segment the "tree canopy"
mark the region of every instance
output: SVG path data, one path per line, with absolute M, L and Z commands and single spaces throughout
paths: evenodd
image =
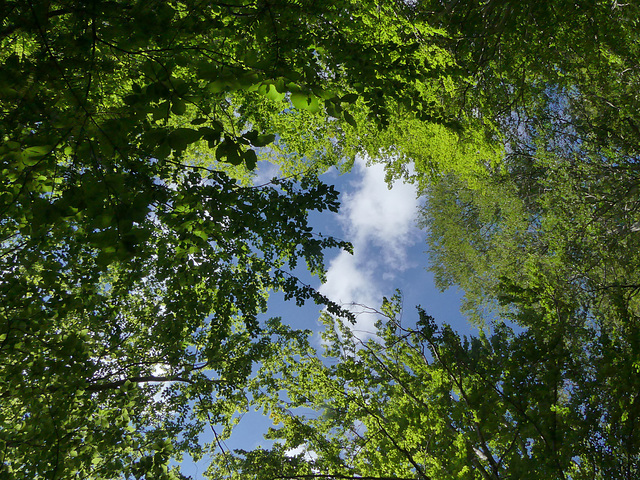
M 281 423 L 268 436 L 279 441 L 271 450 L 236 451 L 231 469 L 226 468 L 229 459 L 222 456 L 213 465 L 211 478 L 393 478 L 397 479 L 602 478 L 635 478 L 639 466 L 636 393 L 637 389 L 636 325 L 630 321 L 620 331 L 587 322 L 579 307 L 537 293 L 511 301 L 512 307 L 524 311 L 533 327 L 519 333 L 504 323 L 495 323 L 491 333 L 469 338 L 460 336 L 447 325 L 439 325 L 420 307 L 413 326 L 402 325 L 399 295 L 385 302 L 381 312 L 377 339 L 361 342 L 344 323 L 336 326 L 333 318 L 327 318 L 325 358 L 319 359 L 308 345 L 292 345 L 288 356 L 265 363 L 262 373 L 263 382 L 255 397 Z M 287 400 L 278 399 L 269 389 L 286 391 Z
M 638 474 L 639 279 L 638 116 L 638 5 L 613 2 L 419 1 L 193 0 L 7 0 L 0 5 L 0 447 L 2 478 L 182 478 L 177 460 L 215 452 L 219 443 L 201 444 L 200 433 L 211 425 L 223 439 L 242 411 L 258 406 L 274 419 L 273 447 L 215 457 L 209 472 L 212 477 L 421 479 L 452 478 L 635 478 Z M 419 307 L 415 323 L 402 325 L 398 297 L 383 302 L 377 339 L 362 343 L 349 328 L 349 314 L 293 275 L 299 263 L 323 279 L 325 250 L 351 247 L 347 242 L 317 235 L 309 224 L 309 212 L 338 211 L 338 192 L 317 177 L 332 165 L 347 171 L 358 153 L 386 164 L 389 180 L 415 181 L 425 201 L 421 216 L 438 285 L 463 288 L 468 315 L 482 330 L 477 337 L 464 338 Z M 311 348 L 306 332 L 293 330 L 280 319 L 258 320 L 273 290 L 300 304 L 310 299 L 325 306 L 325 357 Z M 259 161 L 274 162 L 285 177 L 257 187 L 250 180 Z

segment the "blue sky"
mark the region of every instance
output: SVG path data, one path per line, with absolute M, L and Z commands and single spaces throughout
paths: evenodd
M 333 170 L 322 176 L 324 182 L 335 185 L 341 193 L 341 208 L 337 214 L 328 211 L 312 215 L 311 223 L 316 232 L 350 241 L 355 249 L 353 255 L 336 250 L 327 253 L 327 282 L 321 286 L 319 279 L 308 276 L 302 280 L 316 287 L 331 300 L 350 308 L 358 315 L 354 330 L 362 339 L 373 335 L 373 325 L 377 317 L 359 305 L 364 305 L 378 309 L 384 296 L 390 296 L 399 288 L 403 295 L 403 321 L 410 325 L 417 319 L 416 306 L 420 305 L 439 322 L 448 323 L 461 333 L 468 334 L 473 331 L 459 312 L 461 294 L 453 290 L 441 292 L 435 288 L 432 274 L 427 271 L 428 257 L 426 251 L 425 232 L 417 228 L 416 221 L 420 203 L 413 185 L 397 183 L 390 190 L 384 180 L 384 167 L 379 164 L 368 165 L 360 158 L 349 173 L 342 175 Z M 290 302 L 284 302 L 281 294 L 273 294 L 266 317 L 282 317 L 283 322 L 297 328 L 304 328 L 319 332 L 320 307 L 310 302 L 301 308 Z M 245 415 L 225 446 L 230 449 L 241 448 L 247 450 L 266 444 L 262 436 L 272 422 L 255 413 Z M 195 480 L 202 478 L 207 464 L 206 459 L 196 465 L 183 463 L 182 470 Z M 266 164 L 265 170 L 258 172 L 255 184 L 265 183 L 276 174 L 271 164 Z M 319 335 L 314 335 L 316 345 L 320 345 Z M 300 269 L 297 274 L 306 273 Z
M 340 193 L 341 208 L 337 214 L 326 212 L 312 214 L 310 221 L 316 232 L 350 241 L 353 245 L 353 254 L 337 250 L 326 252 L 327 282 L 321 285 L 317 278 L 306 277 L 302 280 L 314 286 L 330 299 L 344 306 L 356 304 L 379 308 L 384 296 L 392 296 L 397 288 L 403 293 L 405 314 L 409 322 L 414 318 L 415 307 L 419 304 L 438 321 L 448 323 L 462 333 L 472 332 L 459 311 L 461 295 L 453 289 L 442 293 L 435 287 L 432 274 L 427 271 L 428 257 L 425 232 L 415 225 L 421 200 L 417 198 L 415 186 L 397 182 L 390 190 L 384 179 L 384 167 L 380 164 L 368 164 L 359 158 L 350 172 L 342 175 L 333 170 L 321 177 L 324 182 L 334 185 Z M 318 329 L 319 306 L 311 304 L 300 309 L 292 303 L 285 303 L 277 293 L 270 301 L 268 316 L 281 316 L 286 323 L 301 328 Z M 372 332 L 376 316 L 366 314 L 365 309 L 354 306 L 353 311 L 359 313 L 356 328 L 364 336 Z M 264 183 L 264 174 L 255 183 Z M 300 270 L 297 274 L 306 273 Z

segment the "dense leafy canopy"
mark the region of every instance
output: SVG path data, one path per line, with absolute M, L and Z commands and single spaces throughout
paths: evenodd
M 265 1 L 8 0 L 0 5 L 0 328 L 0 475 L 4 478 L 180 478 L 171 461 L 214 453 L 219 443 L 201 444 L 200 433 L 210 426 L 223 437 L 249 402 L 273 416 L 272 449 L 219 455 L 208 472 L 214 477 L 257 478 L 637 478 L 639 466 L 638 375 L 640 366 L 638 144 L 639 135 L 638 6 L 613 2 L 420 1 L 401 2 L 273 0 Z M 416 325 L 401 325 L 398 297 L 384 303 L 377 339 L 362 343 L 338 317 L 346 313 L 291 275 L 300 262 L 322 277 L 324 249 L 350 245 L 312 233 L 307 212 L 338 209 L 337 192 L 316 177 L 332 164 L 347 170 L 358 152 L 387 164 L 389 178 L 416 181 L 426 201 L 421 217 L 428 234 L 432 268 L 441 287 L 461 286 L 471 318 L 485 329 L 477 338 L 465 339 L 419 310 Z M 273 289 L 300 303 L 308 299 L 327 305 L 324 360 L 310 346 L 305 332 L 292 331 L 278 320 L 258 321 Z M 251 172 L 261 159 L 276 163 L 290 178 L 252 187 Z
M 256 316 L 266 308 L 266 294 L 275 289 L 300 302 L 312 297 L 317 303 L 327 301 L 290 274 L 301 260 L 312 272 L 322 275 L 322 250 L 347 244 L 315 236 L 307 225 L 307 211 L 337 210 L 337 192 L 309 177 L 301 183 L 282 181 L 262 187 L 244 186 L 224 173 L 239 174 L 217 161 L 256 167 L 256 149 L 272 144 L 275 132 L 259 123 L 261 110 L 248 116 L 233 99 L 237 90 L 282 100 L 288 91 L 296 108 L 314 110 L 298 96 L 312 95 L 311 86 L 321 91 L 332 84 L 313 53 L 307 29 L 295 29 L 282 17 L 285 5 L 242 6 L 164 2 L 6 2 L 2 5 L 0 103 L 1 166 L 2 312 L 1 334 L 3 406 L 0 421 L 3 476 L 19 478 L 69 478 L 78 474 L 101 478 L 166 475 L 172 447 L 199 456 L 198 435 L 207 423 L 227 425 L 235 411 L 246 407 L 241 391 L 254 363 L 269 353 L 266 347 L 278 331 L 277 323 L 259 325 Z M 337 106 L 354 101 L 336 92 L 329 97 Z M 267 113 L 275 117 L 287 106 L 281 102 L 279 109 Z M 306 12 L 311 22 L 319 20 L 313 11 Z
M 511 2 L 453 2 L 447 3 L 415 2 L 415 15 L 448 32 L 441 44 L 470 82 L 466 90 L 453 89 L 449 100 L 490 127 L 505 149 L 501 151 L 490 142 L 474 156 L 465 143 L 449 148 L 451 130 L 431 134 L 442 126 L 420 123 L 400 135 L 388 161 L 390 177 L 406 177 L 420 184 L 426 201 L 421 215 L 428 237 L 432 268 L 441 287 L 460 286 L 466 294 L 465 310 L 483 330 L 477 337 L 462 338 L 447 326 L 440 326 L 421 309 L 415 324 L 402 324 L 398 298 L 383 304 L 377 339 L 362 342 L 341 322 L 326 316 L 325 353 L 321 360 L 304 345 L 292 346 L 289 357 L 266 363 L 256 395 L 280 424 L 269 436 L 280 441 L 270 450 L 235 453 L 233 470 L 257 478 L 384 478 L 407 479 L 492 478 L 637 478 L 640 467 L 637 398 L 640 361 L 638 290 L 638 164 L 637 97 L 629 93 L 637 89 L 637 6 L 599 3 L 538 2 L 534 5 Z M 415 120 L 405 117 L 394 121 L 409 126 Z M 463 169 L 464 161 L 476 162 L 476 169 Z M 228 475 L 228 470 L 216 469 L 212 476 Z
M 283 443 L 266 452 L 236 452 L 234 468 L 243 478 L 304 478 L 313 474 L 329 478 L 463 479 L 484 478 L 636 478 L 638 470 L 640 438 L 635 427 L 638 412 L 635 397 L 638 387 L 637 326 L 626 325 L 623 332 L 586 323 L 585 314 L 571 305 L 536 295 L 515 300 L 511 307 L 526 310 L 530 321 L 537 326 L 518 333 L 503 323 L 495 323 L 492 334 L 463 339 L 448 326 L 440 326 L 420 308 L 416 327 L 406 327 L 401 324 L 400 296 L 384 303 L 377 339 L 361 342 L 345 324 L 336 329 L 331 318 L 327 318 L 325 359 L 321 361 L 307 345 L 293 347 L 289 357 L 265 363 L 262 378 L 278 377 L 278 381 L 262 381 L 262 395 L 256 395 L 281 425 L 269 434 Z M 212 478 L 225 475 L 222 458 Z M 277 399 L 273 392 L 282 389 L 287 392 L 287 400 Z M 255 469 L 257 460 L 262 462 L 259 470 Z

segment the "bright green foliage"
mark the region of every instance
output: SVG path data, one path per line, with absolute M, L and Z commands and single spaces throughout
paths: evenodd
M 271 435 L 286 443 L 214 462 L 211 475 L 267 478 L 322 475 L 409 478 L 636 478 L 638 474 L 639 267 L 637 166 L 639 125 L 638 7 L 632 3 L 545 1 L 396 2 L 279 0 L 275 1 L 7 0 L 0 5 L 0 451 L 2 478 L 180 478 L 168 463 L 186 453 L 197 459 L 217 447 L 198 443 L 204 426 L 217 425 L 223 437 L 251 398 L 283 426 Z M 429 229 L 434 269 L 441 286 L 460 285 L 478 321 L 490 320 L 483 308 L 499 315 L 492 334 L 464 340 L 421 313 L 416 330 L 399 326 L 397 304 L 387 301 L 379 341 L 363 344 L 327 316 L 327 360 L 318 360 L 302 332 L 293 332 L 275 320 L 259 323 L 269 290 L 279 289 L 299 303 L 311 298 L 338 314 L 339 309 L 290 275 L 300 260 L 321 277 L 323 249 L 348 244 L 314 236 L 307 224 L 307 211 L 337 210 L 337 193 L 312 176 L 335 164 L 347 169 L 356 154 L 365 152 L 389 163 L 389 178 L 412 177 L 429 197 L 423 220 Z M 301 181 L 250 187 L 247 174 L 267 158 Z M 287 450 L 302 446 L 316 453 L 315 461 Z M 515 334 L 498 320 L 512 320 L 528 330 Z M 249 380 L 258 362 L 259 377 Z
M 399 296 L 382 306 L 386 321 L 379 323 L 379 338 L 362 343 L 344 326 L 337 332 L 328 316 L 325 355 L 322 361 L 297 341 L 287 357 L 265 363 L 262 373 L 267 378 L 277 372 L 279 383 L 262 382 L 257 398 L 280 424 L 268 437 L 282 441 L 271 452 L 236 452 L 233 471 L 243 478 L 267 479 L 292 478 L 312 472 L 320 476 L 343 478 L 449 479 L 514 478 L 634 478 L 638 475 L 640 438 L 634 427 L 638 412 L 635 399 L 639 385 L 632 368 L 638 357 L 634 330 L 614 341 L 610 331 L 584 325 L 581 311 L 568 304 L 530 306 L 529 316 L 538 316 L 538 327 L 517 334 L 504 324 L 497 324 L 490 335 L 481 332 L 477 337 L 462 338 L 447 326 L 439 326 L 420 308 L 416 327 L 404 327 L 399 321 Z M 219 465 L 212 478 L 232 476 Z M 257 453 L 264 459 L 264 470 L 254 468 Z M 278 473 L 266 465 L 290 465 Z M 524 306 L 530 298 L 521 297 L 514 305 Z M 286 400 L 278 399 L 279 388 L 286 392 Z M 308 452 L 294 456 L 293 450 Z
M 248 406 L 243 391 L 254 364 L 279 352 L 268 347 L 296 335 L 256 321 L 270 290 L 283 290 L 288 298 L 329 303 L 288 273 L 302 260 L 313 273 L 323 275 L 322 249 L 349 245 L 314 236 L 307 224 L 307 211 L 337 210 L 337 192 L 310 178 L 299 185 L 282 181 L 257 189 L 228 178 L 255 168 L 258 158 L 277 157 L 287 173 L 314 172 L 353 158 L 363 148 L 357 138 L 358 121 L 385 128 L 400 90 L 414 104 L 428 106 L 429 97 L 415 94 L 414 80 L 441 62 L 421 45 L 408 41 L 416 31 L 401 9 L 364 2 L 219 2 L 114 0 L 103 2 L 15 0 L 0 4 L 0 270 L 0 355 L 0 450 L 3 478 L 109 478 L 126 477 L 169 478 L 168 461 L 186 451 L 197 458 L 206 447 L 198 444 L 198 435 L 207 423 L 228 427 L 234 413 Z
M 149 188 L 155 199 L 151 210 L 133 211 L 136 219 L 126 226 L 126 210 L 142 194 L 135 179 L 121 174 L 120 195 L 79 207 L 84 189 L 99 193 L 100 186 L 87 172 L 74 190 L 46 206 L 30 210 L 33 216 L 46 214 L 66 220 L 46 229 L 32 220 L 12 244 L 6 241 L 3 261 L 1 349 L 2 404 L 0 438 L 5 474 L 15 471 L 15 478 L 71 478 L 77 472 L 92 472 L 93 478 L 112 478 L 122 474 L 156 478 L 170 457 L 169 445 L 199 456 L 198 433 L 208 424 L 228 426 L 232 414 L 247 407 L 242 389 L 254 363 L 271 354 L 267 347 L 280 340 L 277 324 L 261 325 L 255 316 L 266 309 L 266 292 L 276 289 L 300 303 L 309 298 L 325 302 L 315 291 L 298 283 L 290 274 L 299 260 L 306 260 L 311 271 L 322 274 L 322 249 L 341 244 L 331 239 L 315 238 L 306 224 L 307 210 L 337 209 L 336 192 L 322 184 L 306 186 L 304 191 L 288 183 L 266 189 L 239 187 L 223 174 L 212 172 L 206 180 L 197 172 L 177 179 L 173 187 L 157 184 Z M 112 226 L 102 218 L 111 214 L 109 207 L 123 216 Z M 170 442 L 161 448 L 155 443 L 166 440 Z M 104 187 L 119 188 L 115 181 Z
M 420 78 L 434 76 L 447 61 L 447 54 L 427 38 L 441 35 L 425 23 L 416 26 L 409 11 L 398 6 L 343 1 L 315 3 L 291 1 L 222 4 L 181 0 L 158 2 L 124 0 L 86 5 L 81 2 L 9 2 L 4 8 L 4 24 L 0 32 L 2 71 L 0 78 L 1 107 L 6 117 L 0 133 L 4 139 L 3 158 L 14 163 L 23 158 L 24 166 L 8 168 L 6 174 L 19 178 L 25 168 L 35 166 L 39 172 L 53 170 L 54 163 L 98 161 L 127 164 L 139 170 L 152 157 L 168 172 L 179 166 L 183 152 L 193 143 L 215 151 L 216 159 L 253 169 L 256 161 L 255 149 L 272 143 L 275 134 L 282 135 L 282 148 L 298 158 L 326 155 L 325 165 L 343 161 L 344 153 L 351 157 L 361 148 L 348 130 L 357 127 L 354 115 L 362 112 L 382 129 L 402 104 L 406 110 L 419 109 L 421 119 L 445 124 L 449 121 L 434 103 L 441 79 L 425 84 Z M 305 143 L 295 142 L 292 125 L 308 136 Z M 310 120 L 305 113 L 323 115 Z
M 561 440 L 571 446 L 572 467 L 565 467 L 565 478 L 636 478 L 640 467 L 639 444 L 635 420 L 638 414 L 636 398 L 640 347 L 638 332 L 640 317 L 638 290 L 639 243 L 638 232 L 638 175 L 635 158 L 598 145 L 564 125 L 560 108 L 536 131 L 535 143 L 518 145 L 504 163 L 504 170 L 483 181 L 481 188 L 471 188 L 458 178 L 450 176 L 428 190 L 428 203 L 423 212 L 431 246 L 432 268 L 442 287 L 457 285 L 464 289 L 468 308 L 480 324 L 491 323 L 495 316 L 515 322 L 552 349 L 536 348 L 557 363 L 546 367 L 549 373 L 558 368 L 568 405 L 561 407 L 567 423 Z M 560 139 L 558 133 L 565 134 L 571 141 Z M 526 351 L 513 351 L 522 359 Z
M 415 86 L 444 113 L 434 120 L 398 99 L 397 112 L 380 136 L 397 134 L 394 140 L 384 139 L 390 178 L 414 177 L 427 197 L 422 222 L 428 231 L 433 270 L 441 287 L 459 286 L 466 292 L 467 310 L 486 331 L 467 339 L 437 324 L 420 309 L 416 328 L 400 324 L 399 300 L 385 303 L 377 339 L 362 343 L 345 326 L 326 315 L 325 356 L 320 358 L 305 344 L 291 342 L 287 355 L 263 362 L 261 379 L 256 380 L 254 396 L 279 425 L 269 436 L 281 442 L 271 452 L 242 452 L 233 458 L 234 472 L 215 469 L 211 476 L 260 478 L 387 478 L 406 479 L 495 478 L 636 479 L 640 473 L 640 438 L 637 427 L 640 356 L 639 266 L 638 129 L 638 16 L 637 5 L 602 2 L 423 2 L 406 5 L 416 29 L 430 29 L 440 59 L 436 76 L 417 79 Z M 262 472 L 254 467 L 258 456 L 270 467 Z M 365 145 L 373 133 L 358 124 Z M 277 464 L 288 465 L 281 475 L 273 474 Z M 286 460 L 301 448 L 307 452 Z M 414 158 L 414 172 L 406 165 Z
M 593 2 L 587 5 L 553 1 L 529 5 L 521 2 L 486 3 L 465 2 L 449 5 L 448 15 L 440 15 L 437 20 L 457 30 L 456 61 L 478 81 L 468 92 L 468 108 L 476 109 L 478 118 L 491 119 L 506 148 L 500 163 L 483 167 L 486 174 L 469 178 L 469 172 L 438 170 L 439 182 L 424 182 L 424 177 L 433 178 L 433 174 L 417 172 L 427 200 L 421 220 L 428 233 L 432 269 L 441 288 L 458 285 L 466 292 L 465 310 L 480 324 L 497 312 L 500 299 L 514 284 L 523 289 L 541 282 L 567 292 L 592 306 L 602 302 L 615 303 L 608 295 L 627 297 L 625 301 L 636 310 L 638 212 L 637 175 L 638 136 L 637 99 L 629 94 L 629 89 L 636 91 L 638 54 L 637 6 Z
M 555 97 L 556 103 L 542 112 L 546 117 L 523 131 L 523 137 L 532 141 L 512 146 L 512 152 L 503 160 L 501 170 L 484 179 L 477 180 L 473 186 L 452 174 L 426 189 L 426 204 L 422 213 L 422 222 L 428 233 L 432 268 L 441 289 L 455 284 L 465 289 L 466 308 L 479 323 L 490 319 L 499 301 L 507 304 L 510 288 L 539 288 L 545 284 L 576 298 L 590 309 L 607 303 L 606 311 L 616 305 L 621 297 L 634 316 L 638 314 L 638 269 L 640 265 L 638 227 L 640 212 L 636 185 L 639 180 L 635 158 L 592 143 L 563 122 L 565 111 L 557 104 L 565 99 L 559 92 Z
M 389 178 L 412 178 L 421 186 L 426 186 L 440 175 L 454 173 L 474 186 L 478 177 L 484 177 L 514 145 L 532 140 L 523 136 L 523 130 L 535 124 L 538 129 L 549 116 L 543 113 L 550 91 L 561 92 L 565 102 L 563 124 L 570 124 L 584 143 L 597 148 L 606 147 L 619 154 L 637 157 L 640 119 L 637 92 L 640 87 L 637 67 L 639 55 L 638 5 L 632 2 L 625 3 L 602 1 L 584 3 L 559 0 L 530 2 L 510 1 L 484 1 L 446 2 L 425 0 L 411 3 L 407 8 L 414 26 L 439 33 L 425 40 L 438 53 L 432 56 L 440 59 L 432 73 L 416 81 L 446 120 L 431 122 L 419 107 L 407 106 L 407 111 L 391 119 L 389 144 L 394 145 L 394 157 L 380 160 L 389 163 Z M 555 134 L 555 140 L 567 141 L 566 130 Z M 414 176 L 406 169 L 415 160 Z
M 638 414 L 636 400 L 640 345 L 637 331 L 640 324 L 638 267 L 639 263 L 637 160 L 619 138 L 599 139 L 597 128 L 585 133 L 582 116 L 573 108 L 582 99 L 562 89 L 548 89 L 525 123 L 517 125 L 518 131 L 500 170 L 472 185 L 453 174 L 426 189 L 427 203 L 422 213 L 431 249 L 431 266 L 441 287 L 455 285 L 464 288 L 467 309 L 480 325 L 507 320 L 527 329 L 517 338 L 538 338 L 535 349 L 543 353 L 546 371 L 563 379 L 558 385 L 550 376 L 541 383 L 541 388 L 558 392 L 564 403 L 553 408 L 566 422 L 559 438 L 571 463 L 557 459 L 565 478 L 637 478 L 640 465 L 639 444 L 635 420 Z M 516 343 L 514 347 L 514 365 L 506 369 L 524 368 L 529 347 Z M 547 459 L 549 455 L 539 451 L 536 460 Z M 523 382 L 519 387 L 533 393 L 532 387 Z M 558 472 L 544 478 L 563 478 Z
M 514 185 L 489 179 L 482 181 L 479 187 L 472 188 L 456 176 L 449 175 L 427 189 L 427 202 L 422 211 L 422 223 L 428 234 L 430 269 L 434 272 L 437 286 L 443 290 L 454 285 L 459 285 L 464 290 L 465 298 L 462 309 L 478 324 L 490 319 L 497 307 L 496 298 L 501 276 L 519 278 L 526 275 L 527 269 L 534 266 L 544 248 L 537 241 L 540 233 L 537 227 L 537 212 L 528 212 L 526 207 L 516 194 Z
M 274 323 L 260 325 L 256 316 L 265 310 L 268 291 L 280 290 L 299 303 L 309 299 L 324 304 L 327 300 L 289 274 L 303 261 L 312 273 L 323 275 L 322 250 L 348 244 L 314 236 L 307 224 L 308 211 L 338 210 L 337 191 L 310 178 L 299 182 L 277 182 L 265 188 L 243 187 L 216 168 L 209 158 L 196 158 L 206 150 L 222 162 L 254 168 L 257 157 L 255 150 L 273 143 L 275 131 L 255 129 L 231 101 L 233 92 L 277 84 L 284 91 L 311 92 L 311 85 L 322 90 L 325 69 L 316 62 L 307 28 L 297 29 L 283 13 L 317 21 L 319 12 L 293 9 L 293 4 L 223 6 L 209 2 L 14 2 L 2 3 L 0 35 L 0 139 L 0 358 L 0 453 L 3 478 L 133 478 L 170 478 L 176 474 L 167 471 L 169 459 L 186 451 L 197 457 L 205 446 L 199 445 L 198 436 L 206 424 L 229 426 L 234 412 L 247 408 L 243 390 L 254 363 L 273 353 L 265 347 L 289 336 Z
M 388 150 L 386 158 L 378 160 L 386 163 L 388 180 L 395 180 L 402 178 L 416 183 L 421 190 L 435 183 L 444 175 L 453 173 L 461 176 L 472 185 L 476 185 L 477 180 L 486 176 L 487 169 L 499 164 L 503 154 L 503 147 L 497 141 L 486 141 L 486 128 L 471 125 L 467 125 L 464 131 L 460 132 L 437 123 L 427 123 L 415 118 L 406 117 L 394 119 L 393 123 L 386 133 L 395 138 L 395 143 L 390 139 L 388 143 L 396 145 L 395 149 Z M 407 165 L 411 165 L 412 173 L 407 170 Z
M 255 168 L 258 158 L 277 156 L 287 172 L 316 171 L 352 158 L 363 149 L 355 132 L 360 121 L 384 127 L 392 114 L 393 98 L 402 90 L 412 103 L 428 106 L 427 97 L 415 94 L 414 79 L 441 61 L 425 64 L 426 48 L 409 41 L 416 33 L 400 7 L 369 2 L 247 2 L 118 0 L 94 2 L 34 0 L 11 0 L 0 4 L 0 269 L 0 343 L 1 361 L 0 450 L 4 478 L 61 478 L 172 477 L 166 462 L 185 451 L 199 457 L 198 435 L 207 423 L 228 426 L 234 413 L 247 407 L 243 389 L 254 363 L 279 353 L 268 347 L 295 335 L 273 324 L 261 325 L 256 316 L 265 309 L 268 290 L 281 289 L 289 299 L 328 302 L 288 274 L 303 260 L 313 273 L 323 275 L 322 249 L 348 244 L 314 236 L 307 224 L 307 211 L 337 210 L 337 192 L 313 180 L 251 188 L 228 178 Z

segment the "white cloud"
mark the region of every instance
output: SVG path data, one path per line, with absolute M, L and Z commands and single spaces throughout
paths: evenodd
M 405 249 L 416 240 L 415 218 L 418 202 L 415 186 L 403 183 L 396 183 L 390 190 L 385 181 L 384 165 L 378 164 L 366 165 L 364 159 L 358 159 L 354 166 L 355 173 L 360 177 L 353 185 L 356 191 L 343 195 L 344 208 L 341 219 L 354 244 L 362 248 L 372 244 L 384 250 L 386 263 L 401 262 L 401 270 L 407 267 L 403 265 Z
M 304 459 L 308 461 L 315 461 L 318 457 L 317 453 L 313 451 L 307 450 L 307 446 L 304 444 L 299 446 L 294 449 L 286 450 L 285 455 L 289 457 L 293 457 L 298 455 L 302 453 L 304 454 Z
M 278 178 L 280 174 L 280 170 L 279 166 L 273 163 L 264 161 L 259 161 L 257 167 L 253 182 L 254 185 L 263 185 L 269 183 L 274 177 Z
M 330 262 L 326 282 L 319 290 L 334 301 L 345 306 L 356 304 L 351 310 L 358 314 L 354 331 L 360 331 L 364 337 L 374 330 L 373 324 L 377 318 L 360 305 L 379 308 L 383 295 L 392 293 L 393 287 L 388 284 L 397 274 L 411 266 L 405 251 L 419 238 L 419 231 L 414 224 L 418 205 L 415 186 L 399 183 L 389 189 L 384 179 L 384 166 L 379 164 L 366 165 L 364 159 L 358 159 L 351 174 L 358 177 L 351 184 L 351 190 L 342 194 L 342 208 L 339 218 L 347 237 L 353 244 L 354 255 L 342 252 Z
M 379 293 L 375 284 L 372 273 L 375 265 L 370 265 L 370 269 L 366 268 L 366 261 L 357 250 L 355 256 L 343 251 L 331 261 L 327 274 L 327 282 L 321 286 L 320 290 L 324 295 L 341 304 L 359 303 L 372 304 L 379 297 Z

